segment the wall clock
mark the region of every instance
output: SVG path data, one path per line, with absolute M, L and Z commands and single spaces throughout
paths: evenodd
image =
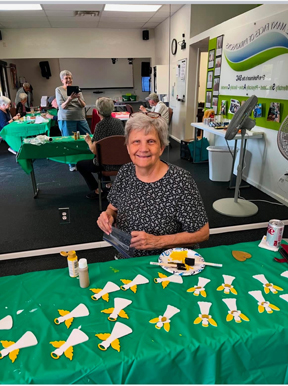
M 176 55 L 177 51 L 177 47 L 178 43 L 176 39 L 173 39 L 171 43 L 171 51 L 172 55 Z

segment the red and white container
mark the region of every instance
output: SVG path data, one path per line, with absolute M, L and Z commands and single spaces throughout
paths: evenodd
M 270 246 L 279 247 L 281 242 L 284 230 L 284 224 L 281 220 L 273 219 L 269 221 L 267 230 L 266 241 Z

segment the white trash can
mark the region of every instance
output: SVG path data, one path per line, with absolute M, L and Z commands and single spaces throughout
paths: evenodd
M 234 147 L 230 147 L 232 154 L 232 156 L 227 146 L 209 146 L 207 148 L 209 156 L 209 179 L 213 181 L 226 182 L 230 180 L 231 171 L 232 167 L 234 151 Z

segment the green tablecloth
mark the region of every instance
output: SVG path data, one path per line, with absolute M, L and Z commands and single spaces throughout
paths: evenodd
M 6 141 L 11 148 L 17 152 L 19 151 L 23 138 L 31 136 L 35 136 L 41 134 L 45 134 L 49 135 L 50 129 L 53 123 L 54 122 L 51 120 L 47 123 L 36 124 L 31 122 L 20 122 L 16 121 L 11 123 L 7 125 L 1 130 L 0 134 L 2 138 Z
M 34 145 L 26 143 L 23 143 L 17 157 L 17 161 L 25 172 L 28 174 L 33 170 L 32 161 L 35 159 L 48 158 L 57 162 L 68 163 L 76 163 L 80 160 L 89 159 L 93 159 L 94 155 L 91 152 L 87 144 L 84 139 L 84 135 L 78 140 L 76 140 L 72 137 L 53 137 L 53 141 L 40 145 Z
M 288 279 L 280 275 L 288 266 L 274 262 L 273 257 L 281 254 L 258 248 L 258 241 L 230 246 L 224 246 L 199 250 L 206 261 L 223 263 L 223 268 L 206 267 L 199 275 L 183 277 L 183 284 L 169 283 L 166 288 L 153 282 L 159 272 L 170 275 L 159 267 L 149 265 L 149 261 L 157 261 L 157 256 L 90 264 L 89 269 L 91 283 L 87 289 L 81 289 L 77 278 L 69 278 L 68 268 L 0 278 L 0 293 L 1 298 L 0 319 L 8 315 L 13 316 L 13 329 L 0 331 L 1 340 L 16 341 L 27 331 L 34 332 L 39 345 L 21 349 L 13 364 L 7 355 L 0 362 L 0 384 L 36 383 L 63 384 L 71 383 L 82 384 L 232 384 L 287 384 L 288 380 L 288 322 L 288 303 L 278 296 L 288 291 Z M 104 352 L 97 347 L 101 341 L 94 334 L 111 333 L 115 322 L 108 321 L 106 314 L 100 311 L 114 306 L 114 297 L 129 298 L 132 302 L 125 310 L 130 319 L 118 318 L 120 322 L 132 327 L 133 333 L 120 339 L 121 352 L 115 351 L 111 346 Z M 135 294 L 131 290 L 112 292 L 108 302 L 101 299 L 93 302 L 91 288 L 103 289 L 108 280 L 122 286 L 121 279 L 133 280 L 139 273 L 149 279 L 148 284 L 138 286 Z M 66 341 L 72 330 L 78 328 L 88 335 L 89 340 L 74 347 L 73 359 L 69 360 L 64 354 L 56 361 L 49 355 L 55 350 L 50 341 Z M 57 325 L 52 321 L 59 316 L 58 310 L 72 311 L 79 303 L 86 304 L 90 313 L 88 317 L 75 318 L 68 330 L 64 323 Z M 171 320 L 169 333 L 148 322 L 165 312 L 167 304 L 181 309 Z M 237 307 L 251 321 L 227 322 L 228 308 L 222 299 L 237 298 Z M 211 324 L 206 328 L 194 322 L 200 313 L 198 302 L 212 302 L 209 313 L 217 324 L 217 328 Z M 279 311 L 259 313 L 257 302 L 247 291 L 260 290 L 265 299 L 281 309 Z M 262 284 L 251 276 L 263 273 L 268 281 L 284 289 L 276 294 L 264 293 Z M 238 294 L 228 294 L 216 290 L 223 282 L 222 274 L 234 276 L 233 285 Z M 186 290 L 198 285 L 199 276 L 212 280 L 205 286 L 207 297 L 195 296 Z M 233 249 L 252 253 L 252 258 L 243 262 L 236 261 L 230 253 Z

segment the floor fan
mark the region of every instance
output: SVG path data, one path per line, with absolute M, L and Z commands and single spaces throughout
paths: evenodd
M 225 140 L 232 140 L 241 129 L 241 141 L 239 163 L 237 169 L 237 175 L 234 198 L 226 198 L 215 201 L 213 205 L 214 210 L 222 214 L 233 217 L 246 217 L 254 215 L 258 212 L 258 207 L 254 203 L 238 198 L 240 185 L 242 176 L 242 168 L 244 153 L 244 138 L 247 130 L 251 130 L 255 125 L 255 121 L 249 117 L 258 101 L 257 97 L 253 95 L 240 107 L 234 115 L 227 129 L 225 136 Z

